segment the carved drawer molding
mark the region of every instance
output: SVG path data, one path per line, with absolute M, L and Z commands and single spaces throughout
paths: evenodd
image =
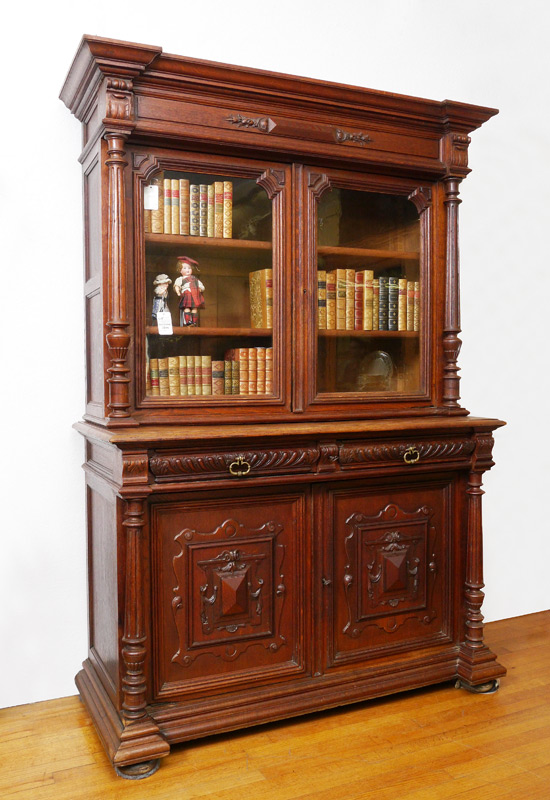
M 435 439 L 423 440 L 413 439 L 385 442 L 371 442 L 343 443 L 339 449 L 339 462 L 342 468 L 362 467 L 371 465 L 375 466 L 380 464 L 409 465 L 428 462 L 438 462 L 462 460 L 468 460 L 474 451 L 476 442 L 466 437 L 447 438 L 441 439 Z
M 287 473 L 293 474 L 313 472 L 320 457 L 319 448 L 314 446 L 280 447 L 265 449 L 234 449 L 224 452 L 216 452 L 186 453 L 170 451 L 154 454 L 150 459 L 150 468 L 157 481 L 196 480 L 215 477 L 222 478 L 241 478 L 247 476 Z

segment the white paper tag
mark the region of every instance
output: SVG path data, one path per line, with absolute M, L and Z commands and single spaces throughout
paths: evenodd
M 158 210 L 159 204 L 159 189 L 158 185 L 148 185 L 144 187 L 144 210 Z
M 173 330 L 171 314 L 168 310 L 163 312 L 158 312 L 156 317 L 158 326 L 158 333 L 161 335 L 173 335 Z

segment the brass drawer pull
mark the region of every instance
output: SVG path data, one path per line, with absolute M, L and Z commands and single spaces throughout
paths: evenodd
M 250 463 L 243 459 L 240 455 L 238 458 L 229 465 L 229 472 L 234 476 L 242 477 L 250 472 L 251 467 Z
M 408 464 L 413 464 L 417 463 L 420 459 L 420 453 L 415 447 L 411 446 L 404 451 L 403 460 Z

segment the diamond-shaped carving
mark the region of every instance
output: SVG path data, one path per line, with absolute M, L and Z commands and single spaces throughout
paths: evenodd
M 248 570 L 244 570 L 234 574 L 221 576 L 221 613 L 220 618 L 248 613 L 247 579 L 246 578 Z
M 389 554 L 384 555 L 383 573 L 384 577 L 384 592 L 397 591 L 404 591 L 407 587 L 407 563 L 406 552 Z

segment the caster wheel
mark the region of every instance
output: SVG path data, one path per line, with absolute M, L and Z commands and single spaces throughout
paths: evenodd
M 123 766 L 115 766 L 115 773 L 122 778 L 130 780 L 140 780 L 148 777 L 155 773 L 159 769 L 160 763 L 160 759 L 154 759 L 154 760 Z
M 493 680 L 482 684 L 474 685 L 469 684 L 460 679 L 458 679 L 455 684 L 455 688 L 459 689 L 462 688 L 472 693 L 494 694 L 499 688 L 500 684 L 498 679 Z

